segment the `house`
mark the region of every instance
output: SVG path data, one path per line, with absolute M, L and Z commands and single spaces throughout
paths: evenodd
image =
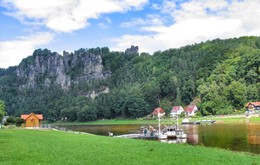
M 185 110 L 186 116 L 195 116 L 195 114 L 198 110 L 197 106 L 195 105 L 188 105 Z
M 159 113 L 162 115 L 160 116 L 165 115 L 165 111 L 161 108 L 159 107 L 155 109 L 154 110 L 152 113 L 153 116 L 156 117 L 158 116 L 158 112 Z
M 183 111 L 184 113 L 184 110 L 182 106 L 173 106 L 173 107 L 170 113 L 170 117 L 175 117 L 173 116 L 180 115 Z
M 28 115 L 21 115 L 21 118 L 25 120 L 25 127 L 40 127 L 42 123 L 43 117 L 43 115 L 41 114 L 36 114 L 32 113 Z
M 260 111 L 260 102 L 249 102 L 246 104 L 246 108 L 248 112 L 253 113 L 257 113 L 255 112 L 259 113 Z

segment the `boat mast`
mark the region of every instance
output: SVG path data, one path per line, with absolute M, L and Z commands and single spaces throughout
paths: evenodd
M 159 111 L 158 116 L 158 121 L 159 119 L 158 128 L 158 136 L 160 136 L 160 116 L 161 116 Z
M 177 124 L 176 123 L 177 126 L 177 130 L 178 128 L 178 114 L 176 114 L 176 118 Z

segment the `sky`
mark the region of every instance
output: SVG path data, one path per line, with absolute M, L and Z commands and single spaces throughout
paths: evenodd
M 22 59 L 32 54 L 35 49 L 44 48 L 50 49 L 53 52 L 73 51 L 84 48 L 109 47 L 111 51 L 123 51 L 132 45 L 139 46 L 139 52 L 146 52 L 151 54 L 156 51 L 162 51 L 171 48 L 177 48 L 218 38 L 223 39 L 245 36 L 260 36 L 260 0 L 0 0 L 0 68 L 18 65 Z

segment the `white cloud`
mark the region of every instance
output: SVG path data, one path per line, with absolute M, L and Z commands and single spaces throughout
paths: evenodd
M 108 29 L 110 24 L 112 24 L 112 20 L 110 18 L 106 17 L 105 17 L 103 22 L 98 23 L 97 25 L 102 29 Z
M 10 13 L 6 13 L 24 22 L 28 22 L 46 25 L 49 28 L 54 30 L 58 32 L 70 32 L 81 29 L 89 25 L 88 20 L 92 18 L 98 18 L 101 14 L 117 12 L 125 12 L 132 9 L 137 10 L 142 8 L 144 4 L 146 4 L 148 0 L 138 0 L 140 1 L 132 0 L 70 0 L 9 0 L 3 0 L 2 5 L 9 9 Z
M 122 28 L 131 28 L 136 27 L 140 28 L 140 26 L 145 26 L 143 27 L 150 25 L 163 25 L 164 23 L 163 24 L 164 19 L 158 15 L 147 15 L 147 18 L 146 19 L 140 18 L 131 18 L 131 20 L 130 21 L 121 23 L 120 26 Z
M 24 58 L 33 53 L 32 51 L 36 49 L 39 46 L 41 46 L 48 43 L 53 40 L 54 35 L 53 34 L 44 32 L 45 33 L 38 33 L 34 35 L 23 37 L 19 37 L 13 40 L 9 41 L 0 41 L 0 60 L 1 58 L 0 64 L 0 68 L 6 68 L 10 66 L 14 66 L 19 64 L 23 58 Z
M 113 39 L 110 41 L 116 43 L 114 47 L 111 47 L 111 50 L 125 51 L 126 49 L 132 45 L 139 46 L 139 52 L 147 52 L 151 53 L 155 51 L 162 50 L 168 45 L 167 41 L 161 38 L 157 35 L 153 36 L 132 35 L 124 35 L 119 38 L 115 39 Z
M 0 5 L 6 8 L 7 10 L 4 14 L 15 18 L 30 28 L 34 32 L 40 29 L 44 26 L 54 31 L 56 34 L 60 32 L 67 33 L 82 29 L 89 25 L 89 19 L 98 19 L 103 14 L 115 13 L 116 12 L 123 13 L 132 10 L 140 10 L 149 0 L 138 0 L 140 1 L 132 0 L 0 0 Z M 32 54 L 33 50 L 52 41 L 55 35 L 47 32 L 43 33 L 36 32 L 36 34 L 31 36 L 14 38 L 8 41 L 0 41 L 0 67 L 5 68 L 9 66 L 16 65 L 25 57 Z M 98 24 L 99 27 L 106 28 L 113 22 L 110 18 L 104 17 L 105 21 Z
M 162 4 L 161 12 L 164 13 L 171 13 L 175 10 L 176 6 L 175 2 L 173 1 L 168 0 L 164 0 Z
M 243 36 L 248 35 L 254 35 L 259 36 L 260 34 L 260 12 L 260 1 L 256 0 L 243 0 L 245 1 L 236 0 L 229 2 L 225 0 L 193 0 L 181 3 L 178 7 L 168 0 L 167 1 L 163 1 L 162 6 L 153 4 L 153 8 L 161 11 L 161 13 L 168 13 L 171 17 L 173 23 L 170 25 L 155 25 L 149 26 L 143 25 L 139 28 L 148 32 L 153 33 L 153 35 L 125 35 L 113 40 L 115 44 L 114 50 L 123 50 L 131 45 L 138 45 L 141 51 L 152 53 L 157 50 L 164 50 L 170 48 L 177 48 L 183 46 L 217 38 L 221 38 L 223 39 Z

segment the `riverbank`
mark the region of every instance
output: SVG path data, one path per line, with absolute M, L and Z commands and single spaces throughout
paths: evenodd
M 234 152 L 220 149 L 178 144 L 171 145 L 157 142 L 158 141 L 148 141 L 128 139 L 106 137 L 87 134 L 72 134 L 60 131 L 46 130 L 7 129 L 3 130 L 0 130 L 0 142 L 1 146 L 0 155 L 0 164 L 27 164 L 93 164 L 97 165 L 102 164 L 110 165 L 123 164 L 127 165 L 140 164 L 193 164 L 209 164 L 213 165 L 226 164 L 234 165 L 241 164 L 246 165 L 259 164 L 260 160 L 260 156 L 251 154 Z
M 58 125 L 110 125 L 129 124 L 145 124 L 143 125 L 152 124 L 158 124 L 158 120 L 156 118 L 154 119 L 147 119 L 140 118 L 136 119 L 109 119 L 99 120 L 87 122 L 59 122 L 53 123 L 51 124 Z M 198 117 L 194 117 L 189 121 L 204 120 L 215 120 L 217 124 L 218 123 L 228 123 L 247 122 L 259 122 L 260 124 L 260 117 L 254 117 L 246 118 L 245 115 L 223 115 L 221 116 L 214 116 Z M 171 118 L 162 118 L 162 124 L 171 124 L 175 123 L 175 120 Z M 178 124 L 181 124 L 183 118 L 179 118 L 179 120 Z

